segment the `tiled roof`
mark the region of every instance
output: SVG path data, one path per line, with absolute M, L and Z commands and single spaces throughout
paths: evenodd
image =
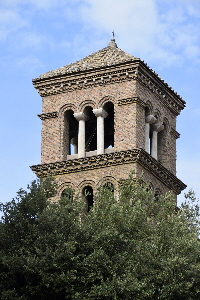
M 135 60 L 136 58 L 117 47 L 115 40 L 111 40 L 108 46 L 80 60 L 70 64 L 54 70 L 47 72 L 35 79 L 36 80 L 62 75 L 75 72 L 88 70 L 102 67 L 115 65 L 117 64 Z

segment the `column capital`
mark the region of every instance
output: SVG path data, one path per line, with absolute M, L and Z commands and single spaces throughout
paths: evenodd
M 89 118 L 85 113 L 81 112 L 77 113 L 74 113 L 74 116 L 78 122 L 79 121 L 81 120 L 85 121 L 89 120 Z
M 151 128 L 152 128 L 153 131 L 159 132 L 163 130 L 164 129 L 164 125 L 163 125 L 159 123 L 157 124 L 153 124 Z
M 150 124 L 154 123 L 157 119 L 152 115 L 149 115 L 145 117 L 145 122 Z
M 100 116 L 104 118 L 105 118 L 109 115 L 108 114 L 103 108 L 98 108 L 100 109 L 93 109 L 93 112 L 97 118 L 98 117 Z

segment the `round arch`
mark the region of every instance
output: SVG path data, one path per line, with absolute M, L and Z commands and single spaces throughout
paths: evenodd
M 161 115 L 160 110 L 156 108 L 153 113 L 153 114 L 156 118 L 158 123 L 159 122 L 161 121 Z
M 64 114 L 67 110 L 71 110 L 75 112 L 77 111 L 77 106 L 76 106 L 72 103 L 68 103 L 70 104 L 66 104 L 62 106 L 59 110 L 59 116 L 62 116 L 60 117 L 64 116 Z
M 78 108 L 79 108 L 80 111 L 82 111 L 88 106 L 92 107 L 93 109 L 97 106 L 95 101 L 93 100 L 87 99 L 89 100 L 85 100 L 80 103 Z
M 153 108 L 152 104 L 148 99 L 145 104 L 145 115 L 147 115 L 152 114 Z
M 118 183 L 116 179 L 114 177 L 110 176 L 106 176 L 102 178 L 97 184 L 97 188 L 99 188 L 103 186 L 108 183 L 110 183 L 115 187 L 113 188 L 118 189 Z
M 77 187 L 78 191 L 79 189 L 79 194 L 81 192 L 85 185 L 86 187 L 87 185 L 92 187 L 94 192 L 96 192 L 96 183 L 92 180 L 83 180 Z
M 116 101 L 114 97 L 108 95 L 108 96 L 103 97 L 98 103 L 98 106 L 99 108 L 104 107 L 107 102 L 109 102 L 113 103 L 114 106 L 116 103 Z
M 61 196 L 62 192 L 67 188 L 73 189 L 75 191 L 77 188 L 73 183 L 69 182 L 63 182 L 62 184 L 58 186 L 58 195 Z

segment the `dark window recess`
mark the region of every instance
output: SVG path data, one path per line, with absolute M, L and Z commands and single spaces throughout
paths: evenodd
M 104 105 L 103 109 L 108 113 L 108 115 L 104 120 L 104 142 L 105 148 L 108 148 L 109 146 L 114 147 L 114 106 L 112 102 L 108 102 Z
M 88 213 L 89 211 L 93 205 L 94 204 L 93 195 L 93 190 L 91 186 L 86 186 L 85 188 L 84 186 L 82 193 L 86 203 L 86 209 Z

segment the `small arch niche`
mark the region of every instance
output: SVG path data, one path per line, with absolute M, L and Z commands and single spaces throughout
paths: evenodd
M 63 158 L 66 159 L 67 159 L 67 155 L 76 154 L 78 153 L 78 122 L 74 116 L 74 114 L 73 110 L 69 109 L 64 114 L 64 122 L 63 141 Z
M 107 189 L 109 191 L 114 193 L 114 185 L 110 182 L 106 182 L 103 186 L 103 188 Z
M 159 201 L 160 197 L 162 196 L 162 194 L 161 190 L 157 188 L 155 191 L 154 196 L 154 200 L 155 202 Z
M 85 186 L 82 191 L 82 196 L 86 203 L 86 211 L 89 212 L 91 208 L 92 208 L 94 203 L 93 194 L 93 189 L 92 187 L 88 185 L 89 186 Z
M 61 197 L 65 197 L 67 199 L 72 201 L 74 196 L 74 190 L 72 188 L 68 187 L 64 189 L 61 194 Z
M 114 112 L 114 105 L 113 103 L 109 101 L 103 107 L 103 108 L 108 114 L 108 115 L 104 120 L 104 144 L 105 148 L 109 148 L 114 147 Z

